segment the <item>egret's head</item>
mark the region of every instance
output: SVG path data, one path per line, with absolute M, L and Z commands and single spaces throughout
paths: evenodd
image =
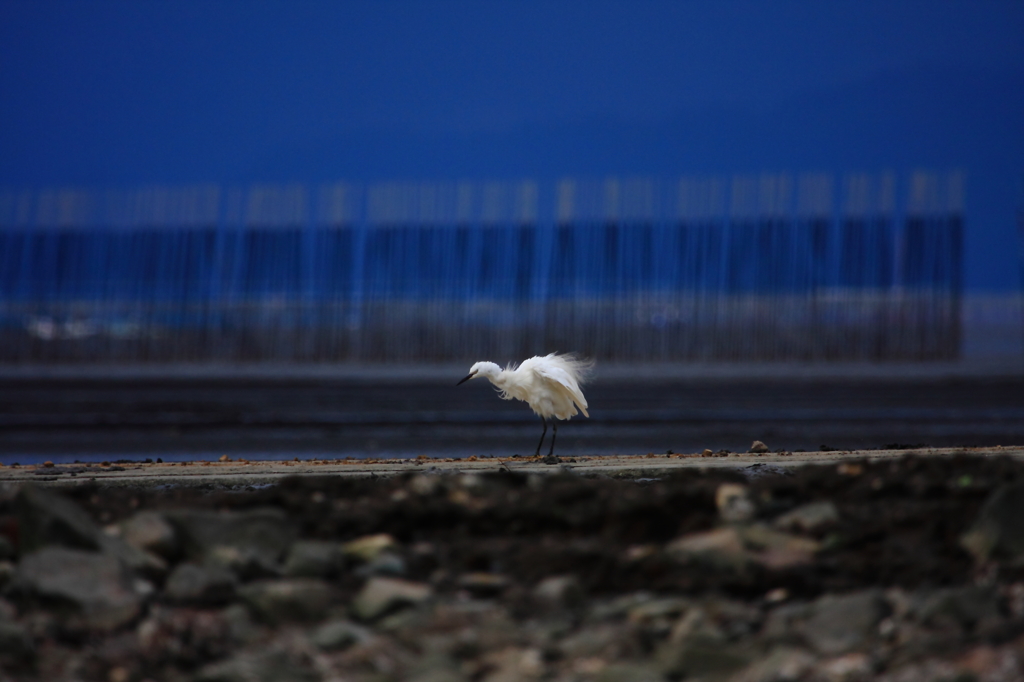
M 465 382 L 478 376 L 483 376 L 492 379 L 496 377 L 501 370 L 499 366 L 492 362 L 482 361 L 474 364 L 470 369 L 470 373 L 455 385 L 460 385 Z

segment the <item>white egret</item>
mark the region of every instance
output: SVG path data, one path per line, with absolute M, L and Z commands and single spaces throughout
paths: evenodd
M 552 457 L 557 433 L 557 420 L 567 420 L 578 414 L 577 408 L 588 418 L 587 402 L 580 388 L 593 365 L 592 361 L 578 359 L 574 354 L 562 354 L 552 353 L 546 356 L 534 356 L 522 362 L 518 367 L 512 364 L 503 369 L 493 362 L 484 361 L 475 363 L 470 369 L 470 373 L 455 385 L 459 385 L 478 376 L 486 377 L 498 390 L 500 397 L 505 400 L 516 399 L 526 402 L 542 420 L 543 430 L 535 454 L 539 456 L 547 428 L 547 420 L 552 418 L 553 434 L 548 455 Z

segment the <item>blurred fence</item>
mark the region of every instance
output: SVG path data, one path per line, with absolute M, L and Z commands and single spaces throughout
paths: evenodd
M 605 360 L 647 361 L 829 359 L 928 360 L 957 358 L 961 344 L 962 175 L 920 172 L 909 175 L 769 175 L 727 178 L 564 180 L 545 188 L 534 182 L 289 185 L 160 187 L 126 190 L 0 190 L 0 362 L 187 361 L 348 361 L 512 359 L 553 350 L 574 350 Z

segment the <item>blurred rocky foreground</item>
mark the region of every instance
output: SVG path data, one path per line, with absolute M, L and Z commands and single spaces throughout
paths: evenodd
M 916 456 L 784 468 L 769 466 L 690 468 L 641 478 L 632 473 L 521 473 L 501 469 L 485 474 L 431 469 L 378 477 L 304 476 L 258 486 L 109 486 L 87 481 L 71 486 L 8 482 L 0 488 L 0 679 L 239 682 L 252 680 L 467 681 L 825 680 L 1024 680 L 1024 462 L 1007 457 Z

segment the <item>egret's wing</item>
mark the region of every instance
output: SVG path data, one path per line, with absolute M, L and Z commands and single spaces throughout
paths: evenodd
M 567 371 L 560 367 L 541 364 L 538 366 L 533 367 L 533 371 L 543 378 L 554 382 L 563 388 L 570 396 L 585 416 L 589 417 L 587 410 L 588 404 L 580 389 L 578 384 L 574 377 Z

